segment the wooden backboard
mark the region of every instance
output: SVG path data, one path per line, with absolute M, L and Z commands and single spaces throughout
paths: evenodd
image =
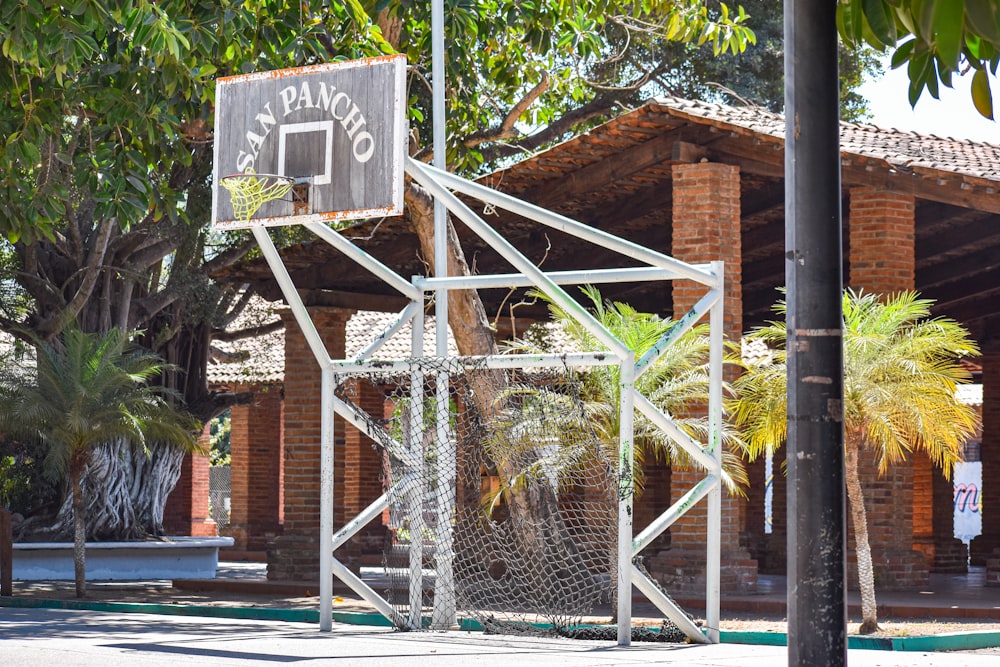
M 406 144 L 405 56 L 398 55 L 221 78 L 216 82 L 215 157 L 213 176 L 213 226 L 220 228 L 299 224 L 307 222 L 356 219 L 402 213 L 403 166 Z M 297 179 L 293 194 L 265 204 L 248 221 L 235 219 L 229 192 L 220 185 L 220 178 L 249 170 L 261 174 L 276 174 Z

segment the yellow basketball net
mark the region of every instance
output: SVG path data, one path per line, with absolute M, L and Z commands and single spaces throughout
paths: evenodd
M 248 224 L 253 216 L 264 203 L 283 198 L 292 188 L 294 184 L 294 179 L 284 176 L 272 174 L 256 174 L 251 169 L 246 172 L 229 175 L 220 179 L 220 184 L 230 192 L 233 211 L 236 218 Z

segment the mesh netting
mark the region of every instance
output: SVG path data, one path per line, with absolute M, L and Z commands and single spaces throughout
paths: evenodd
M 221 179 L 220 184 L 231 193 L 231 203 L 236 219 L 248 223 L 264 203 L 282 198 L 292 190 L 294 179 L 279 175 L 267 174 L 256 174 L 251 170 L 241 174 L 232 174 Z
M 444 604 L 453 577 L 456 610 L 483 623 L 489 629 L 523 629 L 543 625 L 560 634 L 571 634 L 599 604 L 611 602 L 617 547 L 617 477 L 608 452 L 617 450 L 617 433 L 613 442 L 601 432 L 596 412 L 605 408 L 588 404 L 581 395 L 581 385 L 572 371 L 501 371 L 461 366 L 453 359 L 428 358 L 410 361 L 406 369 L 339 377 L 339 397 L 358 406 L 361 383 L 376 387 L 383 399 L 383 414 L 365 416 L 386 464 L 383 471 L 385 487 L 392 488 L 385 565 L 390 584 L 386 598 L 405 619 L 416 619 L 417 604 L 426 623 Z

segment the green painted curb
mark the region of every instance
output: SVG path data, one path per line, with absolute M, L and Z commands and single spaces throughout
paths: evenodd
M 908 637 L 871 637 L 854 635 L 848 636 L 848 649 L 854 649 L 897 651 L 913 651 L 930 652 L 980 649 L 1000 646 L 1000 632 L 987 631 Z M 754 632 L 720 631 L 720 641 L 724 643 L 781 646 L 787 646 L 787 634 L 778 632 Z
M 785 633 L 778 632 L 748 631 L 732 631 L 720 630 L 720 643 L 742 644 L 776 646 L 787 646 L 787 637 Z
M 198 616 L 250 620 L 263 620 L 319 624 L 319 612 L 315 609 L 288 609 L 257 607 L 226 607 L 202 605 L 181 605 L 142 603 L 103 602 L 79 600 L 59 600 L 0 596 L 0 607 L 58 609 L 187 616 Z M 878 637 L 848 636 L 848 649 L 933 652 L 937 651 L 970 650 L 1000 646 L 1000 631 L 989 631 L 908 637 Z M 778 632 L 743 632 L 722 630 L 719 635 L 721 643 L 779 646 L 787 646 L 787 634 Z M 334 621 L 346 624 L 385 627 L 392 627 L 391 622 L 379 613 L 335 611 L 331 613 Z M 461 618 L 458 624 L 460 631 L 482 631 L 482 625 L 474 619 Z M 542 628 L 548 624 L 535 624 Z
M 0 607 L 82 610 L 127 613 L 139 613 L 182 616 L 197 616 L 251 620 L 265 620 L 319 624 L 319 612 L 315 609 L 288 609 L 257 607 L 226 607 L 202 605 L 181 605 L 142 603 L 103 602 L 79 600 L 62 600 L 27 598 L 0 596 Z M 334 611 L 332 615 L 335 621 L 348 624 L 391 627 L 391 623 L 378 613 Z

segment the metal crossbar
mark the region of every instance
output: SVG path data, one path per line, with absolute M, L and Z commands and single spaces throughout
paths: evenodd
M 413 481 L 425 464 L 417 447 L 426 424 L 420 410 L 413 411 L 408 431 L 397 437 L 374 431 L 370 419 L 333 393 L 344 375 L 394 371 L 410 372 L 411 405 L 423 404 L 424 370 L 409 361 L 387 361 L 374 359 L 382 343 L 411 322 L 413 356 L 423 356 L 423 307 L 426 292 L 437 292 L 437 302 L 447 301 L 447 290 L 534 285 L 606 346 L 610 352 L 472 357 L 451 360 L 460 367 L 497 369 L 562 368 L 607 365 L 619 366 L 622 391 L 620 404 L 617 587 L 618 644 L 627 646 L 631 640 L 631 588 L 633 584 L 694 642 L 719 642 L 719 615 L 722 454 L 721 437 L 723 286 L 723 263 L 692 265 L 410 159 L 405 170 L 458 218 L 512 264 L 517 273 L 492 275 L 405 279 L 330 228 L 314 222 L 305 227 L 411 300 L 409 305 L 353 359 L 332 360 L 265 228 L 253 228 L 253 233 L 322 371 L 320 629 L 331 629 L 332 575 L 337 576 L 399 627 L 415 629 L 422 627 L 422 539 L 411 539 L 409 558 L 411 578 L 409 614 L 404 616 L 335 558 L 333 552 L 389 507 L 393 498 L 402 498 L 416 509 L 410 531 L 423 532 L 421 499 Z M 657 344 L 640 358 L 567 294 L 562 285 L 674 279 L 691 279 L 706 287 L 706 294 Z M 710 356 L 709 441 L 704 446 L 681 431 L 671 418 L 634 389 L 634 383 L 668 347 L 707 313 L 710 320 Z M 646 574 L 632 564 L 634 557 L 681 516 L 706 497 L 708 502 L 707 587 L 707 631 L 702 631 Z M 633 539 L 632 534 L 633 422 L 636 409 L 661 429 L 707 471 L 705 477 Z M 533 264 L 451 192 L 455 190 L 646 263 L 638 268 L 545 272 Z M 413 475 L 404 475 L 388 491 L 334 534 L 333 527 L 333 414 L 337 414 L 388 449 Z M 438 545 L 435 598 L 430 627 L 450 627 L 456 620 L 449 511 L 452 500 L 439 503 L 435 520 L 444 541 Z M 449 439 L 448 373 L 436 373 L 437 411 L 431 415 L 439 442 Z M 454 460 L 439 462 L 441 479 L 454 485 Z M 438 336 L 448 328 L 439 321 Z

